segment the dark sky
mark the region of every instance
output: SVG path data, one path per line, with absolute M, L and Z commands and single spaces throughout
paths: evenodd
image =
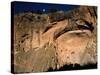
M 14 9 L 14 14 L 15 14 L 27 11 L 37 11 L 38 10 L 43 11 L 44 8 L 46 13 L 49 9 L 54 9 L 66 11 L 71 10 L 71 9 L 79 7 L 78 5 L 74 5 L 60 4 L 53 4 L 49 3 L 51 4 L 47 3 L 42 3 L 28 2 L 20 2 L 16 1 L 18 2 L 14 1 L 13 3 L 12 1 L 12 6 Z

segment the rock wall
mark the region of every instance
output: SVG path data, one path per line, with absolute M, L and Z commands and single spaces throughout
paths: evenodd
M 14 54 L 13 52 L 14 58 L 14 64 L 14 72 L 18 73 L 29 72 L 37 72 L 48 71 L 49 68 L 56 69 L 58 69 L 62 67 L 67 64 L 67 65 L 72 64 L 74 65 L 75 64 L 83 65 L 91 63 L 93 64 L 97 63 L 97 58 L 96 44 L 97 29 L 96 31 L 97 23 L 97 7 L 81 6 L 79 8 L 69 11 L 63 12 L 65 11 L 58 11 L 54 13 L 42 14 L 30 13 L 32 12 L 23 13 L 15 15 L 14 16 L 14 50 L 13 48 Z

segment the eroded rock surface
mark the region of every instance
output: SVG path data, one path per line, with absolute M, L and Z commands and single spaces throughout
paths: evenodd
M 88 63 L 96 64 L 97 62 L 96 40 L 97 33 L 96 32 L 97 18 L 97 14 L 96 12 L 97 8 L 95 7 L 89 7 L 82 6 L 78 8 L 67 12 L 68 11 L 64 12 L 62 11 L 53 13 L 45 14 L 38 14 L 29 12 L 20 14 L 14 15 L 14 48 L 13 52 L 14 58 L 14 72 L 18 73 L 29 72 L 39 72 L 48 71 L 49 68 L 56 69 L 60 69 L 58 68 L 62 67 L 67 64 L 77 64 L 81 65 L 90 64 Z M 60 14 L 60 18 L 59 19 L 59 14 Z M 58 14 L 58 15 L 54 15 L 54 14 Z M 51 17 L 54 16 L 56 17 Z

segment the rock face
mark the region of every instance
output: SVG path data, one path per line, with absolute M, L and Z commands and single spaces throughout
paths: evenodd
M 67 64 L 67 65 L 72 64 L 74 65 L 75 64 L 83 65 L 88 64 L 96 64 L 97 62 L 96 40 L 97 32 L 96 33 L 97 18 L 97 8 L 93 6 L 89 7 L 90 6 L 81 6 L 78 8 L 67 12 L 62 11 L 52 12 L 54 13 L 42 14 L 38 14 L 29 12 L 20 14 L 14 15 L 14 34 L 13 39 L 14 37 L 14 47 L 13 52 L 14 62 L 14 71 L 16 73 L 35 72 L 39 72 L 48 71 L 49 68 L 52 68 L 53 70 L 58 69 L 62 67 Z

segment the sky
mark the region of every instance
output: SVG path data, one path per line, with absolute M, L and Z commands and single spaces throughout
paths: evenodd
M 50 9 L 54 9 L 66 11 L 71 10 L 80 6 L 76 5 L 72 5 L 64 4 L 57 4 L 47 3 L 43 3 L 29 2 L 23 2 L 15 1 L 11 3 L 12 6 L 11 7 L 15 9 L 11 12 L 15 11 L 14 12 L 14 14 L 23 13 L 21 12 L 30 11 L 37 11 L 38 10 L 46 12 Z

